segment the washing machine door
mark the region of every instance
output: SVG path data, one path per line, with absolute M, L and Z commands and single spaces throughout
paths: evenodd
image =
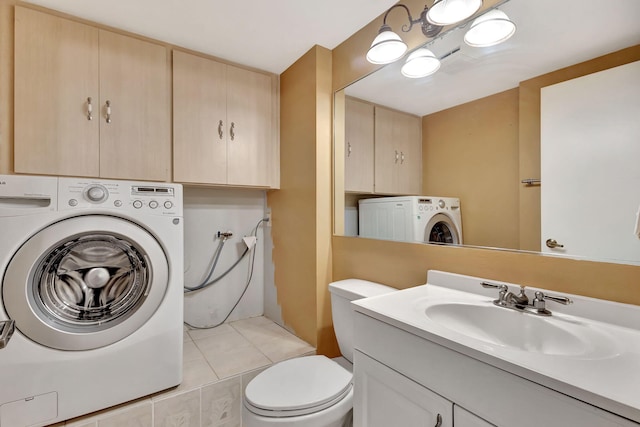
M 86 350 L 106 346 L 126 337 L 141 327 L 154 313 L 162 301 L 168 286 L 168 261 L 160 244 L 150 233 L 137 224 L 122 218 L 103 215 L 86 215 L 62 220 L 37 232 L 19 248 L 9 263 L 2 282 L 2 293 L 5 309 L 20 331 L 28 338 L 48 347 L 64 350 Z
M 447 215 L 443 213 L 437 213 L 430 219 L 425 228 L 424 241 L 432 243 L 457 244 L 461 243 L 458 231 L 452 219 Z

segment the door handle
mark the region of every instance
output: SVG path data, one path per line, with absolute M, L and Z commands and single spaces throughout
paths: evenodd
M 111 115 L 111 103 L 108 99 L 106 102 L 106 118 L 105 116 L 106 123 L 110 124 L 112 122 Z
M 547 239 L 546 242 L 546 246 L 553 249 L 554 248 L 564 248 L 564 246 L 563 244 L 559 244 L 555 239 Z
M 442 425 L 442 416 L 439 414 L 437 414 L 437 416 L 436 423 L 434 427 L 441 427 Z

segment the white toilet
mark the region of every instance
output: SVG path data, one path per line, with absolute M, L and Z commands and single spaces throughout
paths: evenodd
M 352 371 L 353 351 L 353 312 L 349 302 L 359 299 L 394 292 L 394 288 L 375 283 L 357 279 L 347 279 L 330 284 L 333 323 L 339 346 L 344 358 L 330 359 L 324 356 L 310 356 L 291 359 L 273 365 L 255 377 L 247 386 L 244 393 L 242 419 L 244 427 L 286 426 L 291 427 L 341 427 L 350 425 L 353 399 Z

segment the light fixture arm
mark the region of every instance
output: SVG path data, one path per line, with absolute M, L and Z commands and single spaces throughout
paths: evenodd
M 432 24 L 427 20 L 426 16 L 429 8 L 426 6 L 417 19 L 413 19 L 409 9 L 405 4 L 396 4 L 387 10 L 383 18 L 383 26 L 380 28 L 388 29 L 390 28 L 386 22 L 389 14 L 394 8 L 401 7 L 406 11 L 409 22 L 409 24 L 405 24 L 401 27 L 403 32 L 409 32 L 415 24 L 420 24 L 423 34 L 428 37 L 432 38 L 439 34 L 443 27 Z

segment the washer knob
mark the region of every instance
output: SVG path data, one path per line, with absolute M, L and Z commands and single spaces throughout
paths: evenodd
M 173 203 L 170 201 L 165 201 L 164 205 L 165 209 L 171 209 L 173 207 Z
M 101 202 L 105 200 L 108 196 L 108 192 L 104 187 L 100 186 L 92 186 L 87 190 L 86 195 L 87 199 L 92 202 Z
M 438 206 L 442 209 L 444 209 L 446 205 L 445 201 L 444 200 L 440 200 L 438 203 Z
M 139 200 L 135 200 L 133 203 L 133 207 L 137 209 L 140 209 L 142 207 L 143 203 Z
M 158 202 L 156 201 L 150 201 L 149 203 L 149 207 L 152 209 L 156 209 L 158 206 Z

